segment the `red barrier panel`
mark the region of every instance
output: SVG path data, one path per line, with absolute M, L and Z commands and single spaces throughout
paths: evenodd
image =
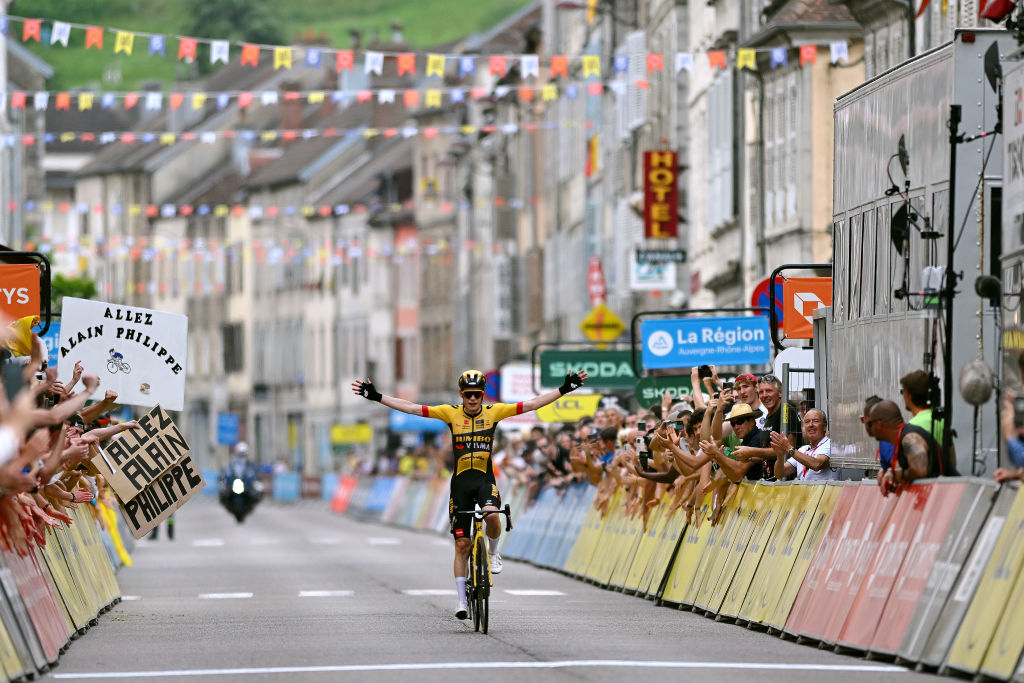
M 922 532 L 921 521 L 922 515 L 935 490 L 935 483 L 926 483 L 908 487 L 900 492 L 895 509 L 884 526 L 880 543 L 871 560 L 867 572 L 853 603 L 848 617 L 838 636 L 838 642 L 841 646 L 864 650 L 869 647 L 892 589 L 900 573 L 912 543 L 916 546 Z M 942 494 L 935 494 L 936 499 Z
M 840 493 L 828 522 L 828 526 L 825 531 L 801 584 L 802 585 L 787 619 L 785 631 L 792 634 L 800 633 L 808 616 L 808 611 L 819 588 L 826 571 L 831 565 L 832 556 L 841 537 L 851 508 L 860 485 L 848 482 Z
M 350 502 L 353 493 L 359 482 L 359 478 L 349 476 L 340 477 L 331 502 L 331 510 L 340 514 L 346 510 Z
M 34 553 L 26 557 L 13 553 L 3 552 L 4 556 L 12 574 L 46 658 L 50 662 L 56 661 L 60 650 L 67 641 L 69 635 L 62 610 L 49 583 L 44 577 L 37 558 Z
M 836 565 L 825 577 L 822 607 L 827 606 L 829 610 L 825 628 L 820 635 L 821 639 L 830 644 L 837 641 L 862 584 L 866 579 L 868 568 L 882 539 L 883 532 L 893 512 L 900 502 L 900 498 L 892 495 L 883 498 L 876 484 L 871 482 L 862 485 L 849 518 L 851 521 L 864 519 L 862 524 L 851 524 L 851 533 L 838 549 L 834 558 Z
M 929 579 L 935 567 L 936 558 L 948 534 L 955 514 L 968 487 L 966 482 L 953 479 L 934 483 L 906 556 L 892 586 L 889 598 L 883 605 L 883 610 L 877 622 L 885 627 L 878 628 L 868 647 L 873 651 L 894 654 L 898 651 L 914 616 Z

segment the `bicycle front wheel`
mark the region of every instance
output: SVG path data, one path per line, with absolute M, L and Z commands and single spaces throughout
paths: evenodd
M 477 546 L 474 553 L 476 566 L 474 580 L 477 586 L 476 612 L 479 616 L 480 630 L 486 635 L 488 628 L 489 596 L 490 581 L 487 554 L 484 544 L 485 542 L 482 537 L 478 539 Z
M 480 611 L 478 608 L 478 600 L 479 588 L 477 583 L 476 560 L 475 548 L 470 554 L 467 581 L 467 592 L 468 604 L 475 631 L 480 631 Z

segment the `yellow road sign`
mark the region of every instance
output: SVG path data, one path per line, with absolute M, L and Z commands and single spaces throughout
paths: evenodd
M 610 310 L 605 303 L 601 302 L 596 305 L 581 323 L 581 329 L 588 338 L 596 342 L 612 341 L 621 334 L 625 327 L 624 322 Z

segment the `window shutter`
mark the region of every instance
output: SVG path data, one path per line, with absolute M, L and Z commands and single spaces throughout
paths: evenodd
M 631 131 L 644 125 L 647 118 L 647 104 L 648 90 L 637 86 L 638 80 L 647 80 L 646 65 L 647 52 L 646 47 L 646 34 L 642 30 L 628 34 L 626 41 L 626 47 L 629 60 L 627 89 L 628 99 L 628 126 Z

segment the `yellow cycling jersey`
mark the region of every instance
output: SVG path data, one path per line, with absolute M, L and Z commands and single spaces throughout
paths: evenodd
M 523 413 L 523 402 L 513 404 L 500 403 L 484 404 L 476 416 L 466 414 L 462 405 L 421 406 L 422 416 L 443 420 L 447 423 L 452 434 L 452 442 L 455 459 L 455 476 L 474 469 L 492 478 L 494 475 L 491 454 L 496 426 L 501 419 Z

